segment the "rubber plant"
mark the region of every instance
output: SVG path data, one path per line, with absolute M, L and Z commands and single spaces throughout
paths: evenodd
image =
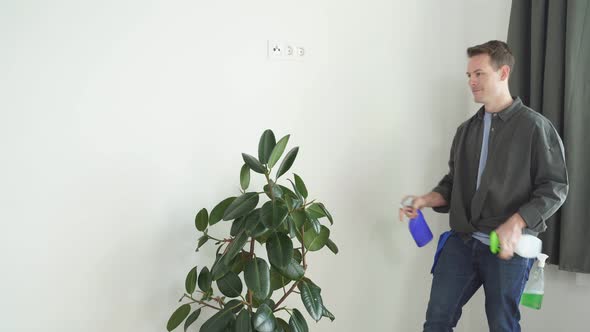
M 185 332 L 199 317 L 202 309 L 210 309 L 216 312 L 200 326 L 200 332 L 230 331 L 291 332 L 309 332 L 308 323 L 299 309 L 284 306 L 285 299 L 292 294 L 298 294 L 309 316 L 316 322 L 325 317 L 333 321 L 336 317 L 325 307 L 321 294 L 321 288 L 312 281 L 307 274 L 310 253 L 326 248 L 337 254 L 339 249 L 330 238 L 328 223 L 333 226 L 333 218 L 322 202 L 308 199 L 308 191 L 302 178 L 294 173 L 293 178 L 282 181 L 288 186 L 280 184 L 278 180 L 290 170 L 300 149 L 296 146 L 286 154 L 277 168 L 275 167 L 286 149 L 290 135 L 283 136 L 277 143 L 272 130 L 265 130 L 260 139 L 258 149 L 258 158 L 248 154 L 242 153 L 244 164 L 241 168 L 239 177 L 241 190 L 239 195 L 225 198 L 210 211 L 204 208 L 197 212 L 195 219 L 196 230 L 203 233 L 198 240 L 196 251 L 208 242 L 218 246 L 211 267 L 192 267 L 186 276 L 184 293 L 179 301 L 183 303 L 172 314 L 167 324 L 167 330 L 171 331 L 184 324 Z M 261 191 L 249 189 L 251 171 L 265 177 L 264 185 Z M 230 236 L 222 237 L 213 235 L 214 225 L 231 222 Z M 260 256 L 256 249 L 266 254 Z

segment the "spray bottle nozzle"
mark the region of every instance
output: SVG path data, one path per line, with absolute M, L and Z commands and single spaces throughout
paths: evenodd
M 545 266 L 545 262 L 548 257 L 549 256 L 543 253 L 541 253 L 537 255 L 538 265 L 539 267 L 543 268 Z

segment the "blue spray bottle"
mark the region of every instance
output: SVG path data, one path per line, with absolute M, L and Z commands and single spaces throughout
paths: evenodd
M 431 241 L 433 237 L 433 235 L 420 210 L 416 210 L 417 214 L 415 218 L 410 219 L 409 224 L 408 222 L 410 232 L 418 247 L 422 247 Z M 409 199 L 402 203 L 402 207 L 412 207 L 412 198 L 407 198 Z

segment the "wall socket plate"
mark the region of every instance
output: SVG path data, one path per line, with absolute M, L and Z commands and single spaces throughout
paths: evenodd
M 270 60 L 277 60 L 281 61 L 283 60 L 300 61 L 304 59 L 306 55 L 306 51 L 302 45 L 297 43 L 290 42 L 277 40 L 267 40 L 267 58 Z

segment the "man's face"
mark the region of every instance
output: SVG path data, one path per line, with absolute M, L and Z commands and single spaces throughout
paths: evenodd
M 507 69 L 501 69 L 495 70 L 491 64 L 490 57 L 488 54 L 480 54 L 469 58 L 467 70 L 468 83 L 474 97 L 474 101 L 477 103 L 487 103 L 500 95 L 503 85 L 506 84 L 505 79 L 507 79 L 507 73 L 502 74 Z

